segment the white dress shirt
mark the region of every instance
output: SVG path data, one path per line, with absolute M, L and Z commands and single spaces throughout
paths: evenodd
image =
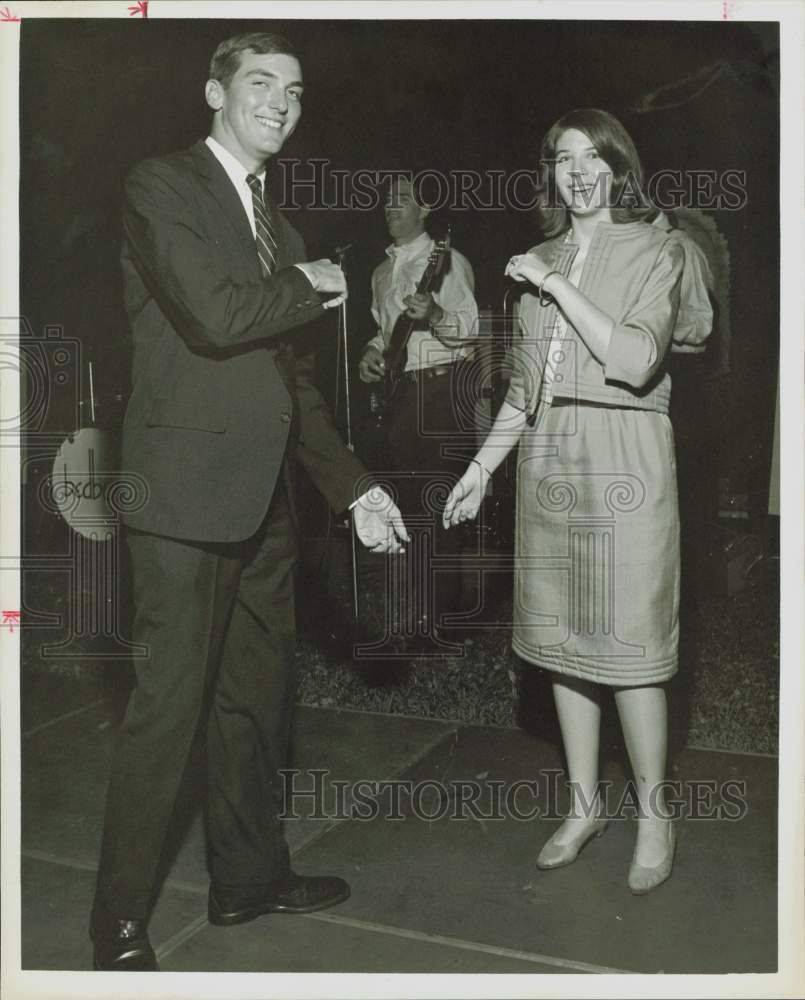
M 413 370 L 452 363 L 467 356 L 469 352 L 461 342 L 478 336 L 478 311 L 474 296 L 474 275 L 468 260 L 456 250 L 451 249 L 448 266 L 433 297 L 445 314 L 438 325 L 413 331 L 409 340 L 406 370 Z M 416 292 L 416 286 L 424 273 L 434 242 L 426 231 L 408 243 L 397 246 L 393 244 L 386 249 L 387 259 L 375 269 L 372 278 L 372 313 L 380 332 L 368 342 L 382 352 L 387 349 L 396 320 L 405 309 L 403 298 Z
M 256 240 L 256 227 L 253 204 L 253 193 L 246 180 L 250 173 L 237 159 L 236 157 L 211 136 L 207 136 L 205 142 L 225 170 L 239 197 L 246 213 L 252 233 Z M 304 273 L 314 289 L 318 286 L 312 273 L 306 266 L 304 262 L 298 262 L 293 265 Z M 254 174 L 263 186 L 266 172 L 264 168 L 260 173 Z
M 253 205 L 253 193 L 247 182 L 246 177 L 252 174 L 237 160 L 237 158 L 211 136 L 208 136 L 205 142 L 225 170 L 237 193 L 243 205 L 253 234 L 256 240 L 256 228 Z M 254 175 L 258 178 L 262 187 L 264 183 L 265 169 L 259 173 Z

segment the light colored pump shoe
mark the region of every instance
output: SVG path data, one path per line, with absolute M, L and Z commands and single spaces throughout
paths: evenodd
M 597 818 L 589 827 L 568 843 L 558 845 L 555 841 L 561 831 L 561 827 L 546 843 L 539 854 L 536 863 L 538 868 L 542 870 L 550 870 L 566 866 L 574 862 L 582 849 L 589 841 L 602 835 L 608 826 L 608 819 Z
M 669 821 L 668 826 L 668 845 L 666 854 L 657 866 L 645 867 L 636 863 L 633 859 L 629 869 L 628 884 L 630 891 L 635 895 L 645 895 L 660 885 L 671 876 L 676 846 L 676 835 L 674 825 Z

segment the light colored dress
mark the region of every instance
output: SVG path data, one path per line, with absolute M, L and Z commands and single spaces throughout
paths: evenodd
M 534 426 L 526 428 L 519 445 L 513 649 L 524 660 L 566 675 L 614 686 L 636 686 L 664 682 L 677 671 L 679 584 L 679 531 L 673 434 L 668 414 L 657 410 L 579 398 L 562 375 L 580 339 L 557 310 L 542 373 L 542 389 Z

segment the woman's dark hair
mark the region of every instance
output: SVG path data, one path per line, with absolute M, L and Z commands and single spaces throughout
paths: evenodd
M 288 55 L 299 59 L 299 54 L 288 40 L 278 34 L 262 32 L 252 32 L 231 37 L 218 45 L 211 59 L 208 78 L 219 81 L 226 88 L 241 65 L 241 53 L 249 51 L 259 55 L 276 54 Z
M 586 135 L 601 157 L 612 169 L 613 177 L 610 193 L 610 209 L 613 222 L 622 223 L 644 219 L 654 209 L 643 191 L 644 178 L 642 165 L 632 139 L 620 121 L 608 112 L 595 108 L 574 110 L 565 115 L 552 125 L 543 139 L 540 152 L 537 214 L 540 227 L 546 239 L 558 235 L 569 227 L 569 214 L 556 188 L 555 175 L 557 145 L 563 133 L 574 128 Z

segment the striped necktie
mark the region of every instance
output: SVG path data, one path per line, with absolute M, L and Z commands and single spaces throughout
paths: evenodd
M 278 252 L 278 247 L 264 198 L 261 181 L 254 174 L 248 174 L 246 180 L 251 189 L 255 222 L 257 251 L 264 277 L 273 273 L 276 268 Z

